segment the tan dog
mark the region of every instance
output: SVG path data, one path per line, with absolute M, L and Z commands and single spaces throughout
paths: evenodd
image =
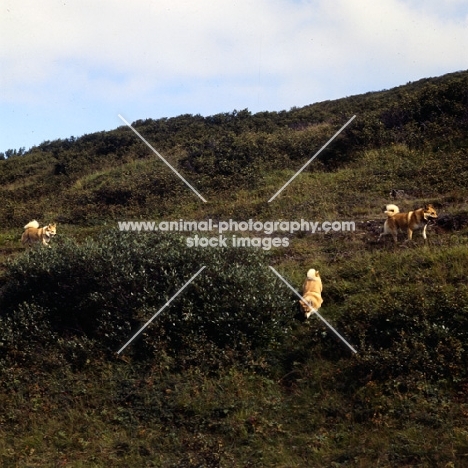
M 31 246 L 36 243 L 41 242 L 45 246 L 50 247 L 49 243 L 51 238 L 56 235 L 56 224 L 50 224 L 42 228 L 39 227 L 39 223 L 35 220 L 33 220 L 24 227 L 25 230 L 21 238 L 21 242 L 25 245 Z
M 422 228 L 422 235 L 425 241 L 427 240 L 426 231 L 427 225 L 430 219 L 435 219 L 438 217 L 433 205 L 429 204 L 417 210 L 406 213 L 400 213 L 399 209 L 396 205 L 390 204 L 386 206 L 385 214 L 387 214 L 387 220 L 385 221 L 383 231 L 380 235 L 378 240 L 380 240 L 382 236 L 391 234 L 395 243 L 397 243 L 397 236 L 398 230 L 406 231 L 408 238 L 406 242 L 412 239 L 413 231 Z
M 303 285 L 303 291 L 302 296 L 304 300 L 301 299 L 299 302 L 304 312 L 306 318 L 308 318 L 320 308 L 323 301 L 321 294 L 322 290 L 322 281 L 319 272 L 314 269 L 310 269 L 307 273 L 307 277 Z

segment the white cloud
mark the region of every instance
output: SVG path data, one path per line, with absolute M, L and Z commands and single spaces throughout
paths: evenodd
M 3 0 L 0 5 L 0 68 L 0 99 L 6 104 L 22 106 L 57 106 L 57 114 L 80 101 L 91 107 L 129 106 L 139 100 L 138 109 L 158 109 L 154 117 L 186 112 L 203 114 L 247 107 L 253 110 L 275 110 L 397 85 L 420 78 L 468 68 L 468 9 L 461 0 L 310 0 L 165 0 L 101 1 L 79 0 Z
M 5 78 L 7 84 L 53 79 L 58 67 L 73 61 L 80 67 L 106 70 L 123 74 L 148 76 L 155 84 L 174 79 L 243 76 L 263 71 L 284 76 L 293 76 L 296 71 L 313 73 L 317 69 L 339 68 L 357 61 L 362 62 L 368 57 L 383 64 L 388 63 L 388 56 L 409 63 L 445 63 L 449 66 L 460 62 L 462 51 L 459 45 L 468 40 L 466 25 L 455 25 L 421 13 L 398 1 L 347 0 L 311 2 L 225 1 L 161 1 L 137 0 L 130 3 L 113 0 L 69 2 L 46 0 L 39 3 L 33 0 L 11 0 L 8 14 L 3 16 L 1 28 L 7 44 L 1 57 L 9 64 Z

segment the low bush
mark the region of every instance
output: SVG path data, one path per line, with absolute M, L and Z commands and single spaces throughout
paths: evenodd
M 294 300 L 285 288 L 277 286 L 278 281 L 268 269 L 265 254 L 260 251 L 234 248 L 202 249 L 189 248 L 181 237 L 150 233 L 121 233 L 110 230 L 95 241 L 89 240 L 80 245 L 66 239 L 56 243 L 52 249 L 33 249 L 10 264 L 6 273 L 5 284 L 0 293 L 1 320 L 4 329 L 21 328 L 22 332 L 9 341 L 4 339 L 4 350 L 12 349 L 13 343 L 31 340 L 44 344 L 53 336 L 66 337 L 72 340 L 85 338 L 103 350 L 114 353 L 162 307 L 168 305 L 157 318 L 124 352 L 139 358 L 148 358 L 162 351 L 168 354 L 210 360 L 210 353 L 242 352 L 245 357 L 259 349 L 277 345 L 287 334 L 291 327 Z M 166 304 L 202 266 L 206 269 L 169 304 Z
M 414 384 L 420 381 L 437 381 L 456 382 L 467 377 L 465 342 L 468 336 L 468 290 L 465 285 L 455 289 L 449 286 L 441 286 L 428 291 L 419 285 L 400 287 L 393 294 L 383 293 L 380 297 L 372 296 L 368 300 L 354 301 L 348 308 L 348 316 L 345 321 L 354 322 L 353 331 L 349 325 L 342 324 L 361 350 L 353 366 L 355 375 L 364 381 L 375 380 L 386 382 L 398 380 L 407 384 Z

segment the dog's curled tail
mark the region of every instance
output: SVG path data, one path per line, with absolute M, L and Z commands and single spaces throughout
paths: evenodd
M 39 224 L 35 219 L 24 226 L 24 229 L 33 228 L 39 229 Z
M 307 273 L 307 278 L 308 280 L 312 280 L 316 278 L 317 275 L 318 277 L 316 270 L 314 269 L 309 269 Z
M 393 204 L 389 204 L 385 206 L 385 210 L 384 213 L 389 217 L 391 217 L 400 212 L 398 206 L 397 206 Z

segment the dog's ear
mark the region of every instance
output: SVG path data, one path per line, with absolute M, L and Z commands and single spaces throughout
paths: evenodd
M 320 277 L 319 271 L 316 271 L 315 275 L 316 277 Z

